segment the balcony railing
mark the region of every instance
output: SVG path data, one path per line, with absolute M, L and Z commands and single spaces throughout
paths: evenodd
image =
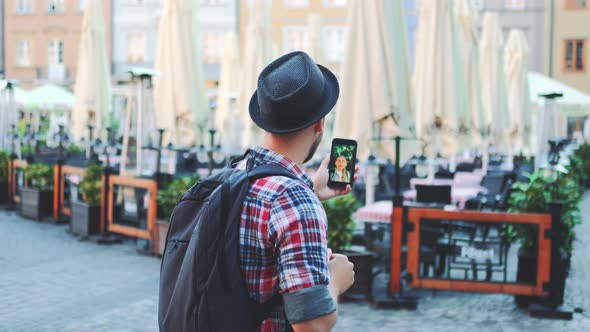
M 36 80 L 46 80 L 50 81 L 61 82 L 68 81 L 70 78 L 69 71 L 65 64 L 53 64 L 46 67 L 36 67 Z

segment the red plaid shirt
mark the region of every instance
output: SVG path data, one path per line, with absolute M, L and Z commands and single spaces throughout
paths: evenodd
M 253 183 L 244 203 L 242 211 L 240 236 L 241 258 L 241 268 L 244 274 L 251 298 L 259 302 L 265 302 L 276 294 L 292 293 L 318 285 L 327 285 L 329 281 L 326 250 L 327 218 L 321 203 L 312 189 L 312 181 L 297 164 L 283 156 L 262 148 L 254 148 L 248 156 L 254 159 L 254 166 L 261 164 L 274 163 L 281 165 L 296 175 L 297 179 L 280 176 L 269 177 L 257 180 Z M 263 321 L 259 331 L 290 331 L 282 304 L 271 312 L 271 317 Z M 239 163 L 238 168 L 245 168 L 246 161 Z

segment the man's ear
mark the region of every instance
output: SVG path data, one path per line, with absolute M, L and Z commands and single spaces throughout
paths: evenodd
M 324 131 L 324 118 L 323 118 L 319 120 L 314 124 L 314 130 L 315 132 L 319 133 Z

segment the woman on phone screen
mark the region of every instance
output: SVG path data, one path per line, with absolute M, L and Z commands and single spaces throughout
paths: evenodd
M 351 174 L 346 168 L 348 163 L 346 159 L 342 154 L 335 159 L 334 166 L 330 173 L 330 180 L 337 182 L 343 182 L 347 183 L 350 182 L 350 178 Z

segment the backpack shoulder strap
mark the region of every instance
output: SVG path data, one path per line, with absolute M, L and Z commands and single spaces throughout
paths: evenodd
M 277 164 L 271 163 L 267 164 L 263 164 L 253 168 L 248 171 L 248 176 L 251 180 L 258 179 L 270 176 L 283 176 L 295 179 L 297 178 L 296 175 L 291 172 L 285 168 Z

